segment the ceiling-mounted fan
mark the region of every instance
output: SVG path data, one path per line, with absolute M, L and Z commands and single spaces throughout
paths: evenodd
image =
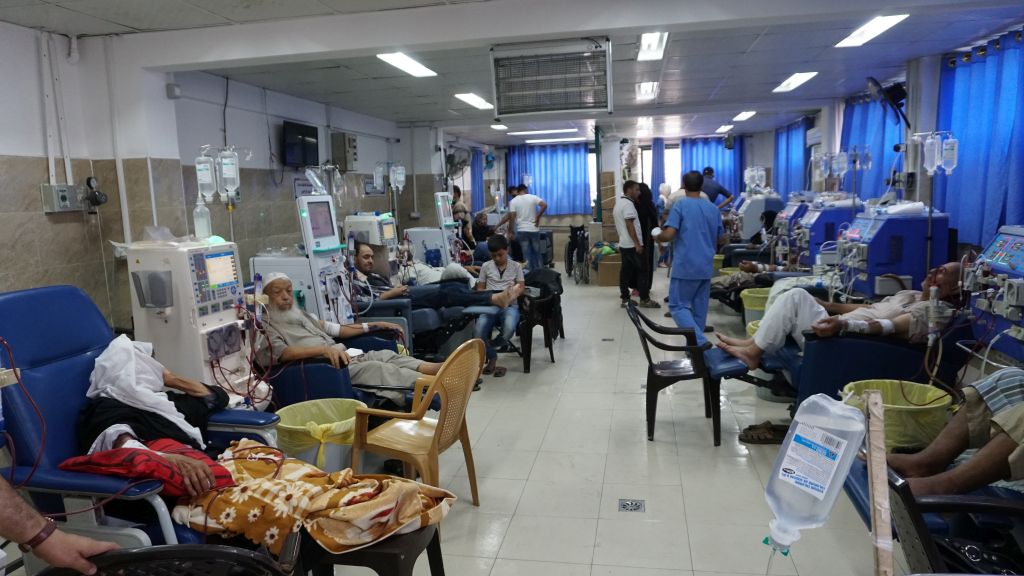
M 901 82 L 897 82 L 885 87 L 874 77 L 867 77 L 869 97 L 874 101 L 880 101 L 897 115 L 897 118 L 901 119 L 908 130 L 912 127 L 903 109 L 907 93 L 905 84 Z

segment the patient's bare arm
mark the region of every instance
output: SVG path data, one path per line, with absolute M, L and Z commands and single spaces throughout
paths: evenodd
M 163 377 L 164 385 L 169 388 L 183 392 L 191 396 L 203 398 L 213 393 L 204 385 L 198 382 L 176 375 L 165 368 L 163 372 Z

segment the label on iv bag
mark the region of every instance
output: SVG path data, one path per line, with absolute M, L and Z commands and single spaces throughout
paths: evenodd
M 210 164 L 196 164 L 197 181 L 201 184 L 213 184 L 213 174 Z
M 818 499 L 823 500 L 847 445 L 847 441 L 816 427 L 798 423 L 797 427 L 779 470 L 779 479 L 792 485 L 810 494 Z
M 230 160 L 226 161 L 222 161 L 221 166 L 222 174 L 223 178 L 227 179 L 236 178 L 237 176 L 237 164 L 233 161 Z

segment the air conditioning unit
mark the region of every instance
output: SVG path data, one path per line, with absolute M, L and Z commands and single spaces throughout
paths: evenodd
M 821 144 L 823 140 L 822 132 L 820 128 L 815 127 L 807 130 L 805 134 L 805 143 L 806 147 L 812 147 L 818 144 Z
M 612 45 L 608 37 L 580 40 L 498 45 L 491 48 L 494 103 L 496 118 L 519 115 L 558 112 L 612 112 Z

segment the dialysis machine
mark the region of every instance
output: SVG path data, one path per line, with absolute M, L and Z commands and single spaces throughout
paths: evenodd
M 781 197 L 773 192 L 769 191 L 764 193 L 750 193 L 738 210 L 740 235 L 743 240 L 747 241 L 762 229 L 761 215 L 766 211 L 782 212 L 784 205 Z
M 973 316 L 977 319 L 973 326 L 974 335 L 981 341 L 990 343 L 994 354 L 992 358 L 1003 363 L 1019 363 L 1024 360 L 1024 329 L 1020 328 L 1024 315 L 1024 226 L 1003 226 L 972 267 L 965 271 L 964 289 L 972 293 L 971 303 Z
M 438 224 L 436 228 L 423 227 L 409 228 L 405 229 L 404 236 L 409 243 L 415 260 L 421 261 L 433 266 L 442 267 L 458 261 L 461 241 L 458 237 L 458 224 L 454 219 L 451 202 L 451 195 L 446 192 L 437 192 L 435 196 L 435 205 Z
M 796 234 L 797 246 L 801 256 L 800 265 L 812 266 L 818 263 L 818 256 L 821 252 L 822 245 L 827 242 L 835 242 L 844 226 L 848 226 L 854 219 L 852 208 L 848 206 L 836 206 L 824 205 L 810 207 L 799 223 L 800 233 Z
M 250 259 L 250 270 L 254 279 L 257 273 L 264 277 L 271 272 L 286 273 L 293 282 L 293 288 L 297 293 L 298 304 L 307 312 L 314 313 L 322 320 L 350 325 L 354 317 L 350 300 L 351 294 L 346 247 L 340 240 L 334 203 L 332 195 L 318 194 L 297 197 L 296 202 L 306 255 L 302 256 L 255 256 Z
M 344 230 L 358 241 L 377 246 L 383 246 L 387 248 L 389 261 L 396 261 L 399 243 L 395 220 L 390 213 L 381 214 L 371 213 L 358 213 L 346 217 L 344 221 Z
M 890 295 L 900 290 L 899 284 L 890 275 L 899 277 L 907 289 L 917 289 L 930 269 L 946 262 L 948 256 L 949 224 L 948 215 L 933 211 L 931 218 L 932 241 L 930 261 L 926 261 L 929 214 L 859 214 L 839 241 L 839 252 L 842 265 L 847 273 L 851 275 L 850 286 L 852 290 L 871 298 L 882 295 Z
M 243 340 L 243 323 L 236 308 L 244 304 L 237 247 L 234 243 L 178 242 L 144 242 L 132 243 L 127 250 L 128 267 L 133 295 L 132 309 L 136 339 L 154 344 L 154 357 L 173 372 L 190 379 L 213 385 L 229 387 L 239 394 L 247 395 L 253 383 L 245 350 L 249 347 Z

